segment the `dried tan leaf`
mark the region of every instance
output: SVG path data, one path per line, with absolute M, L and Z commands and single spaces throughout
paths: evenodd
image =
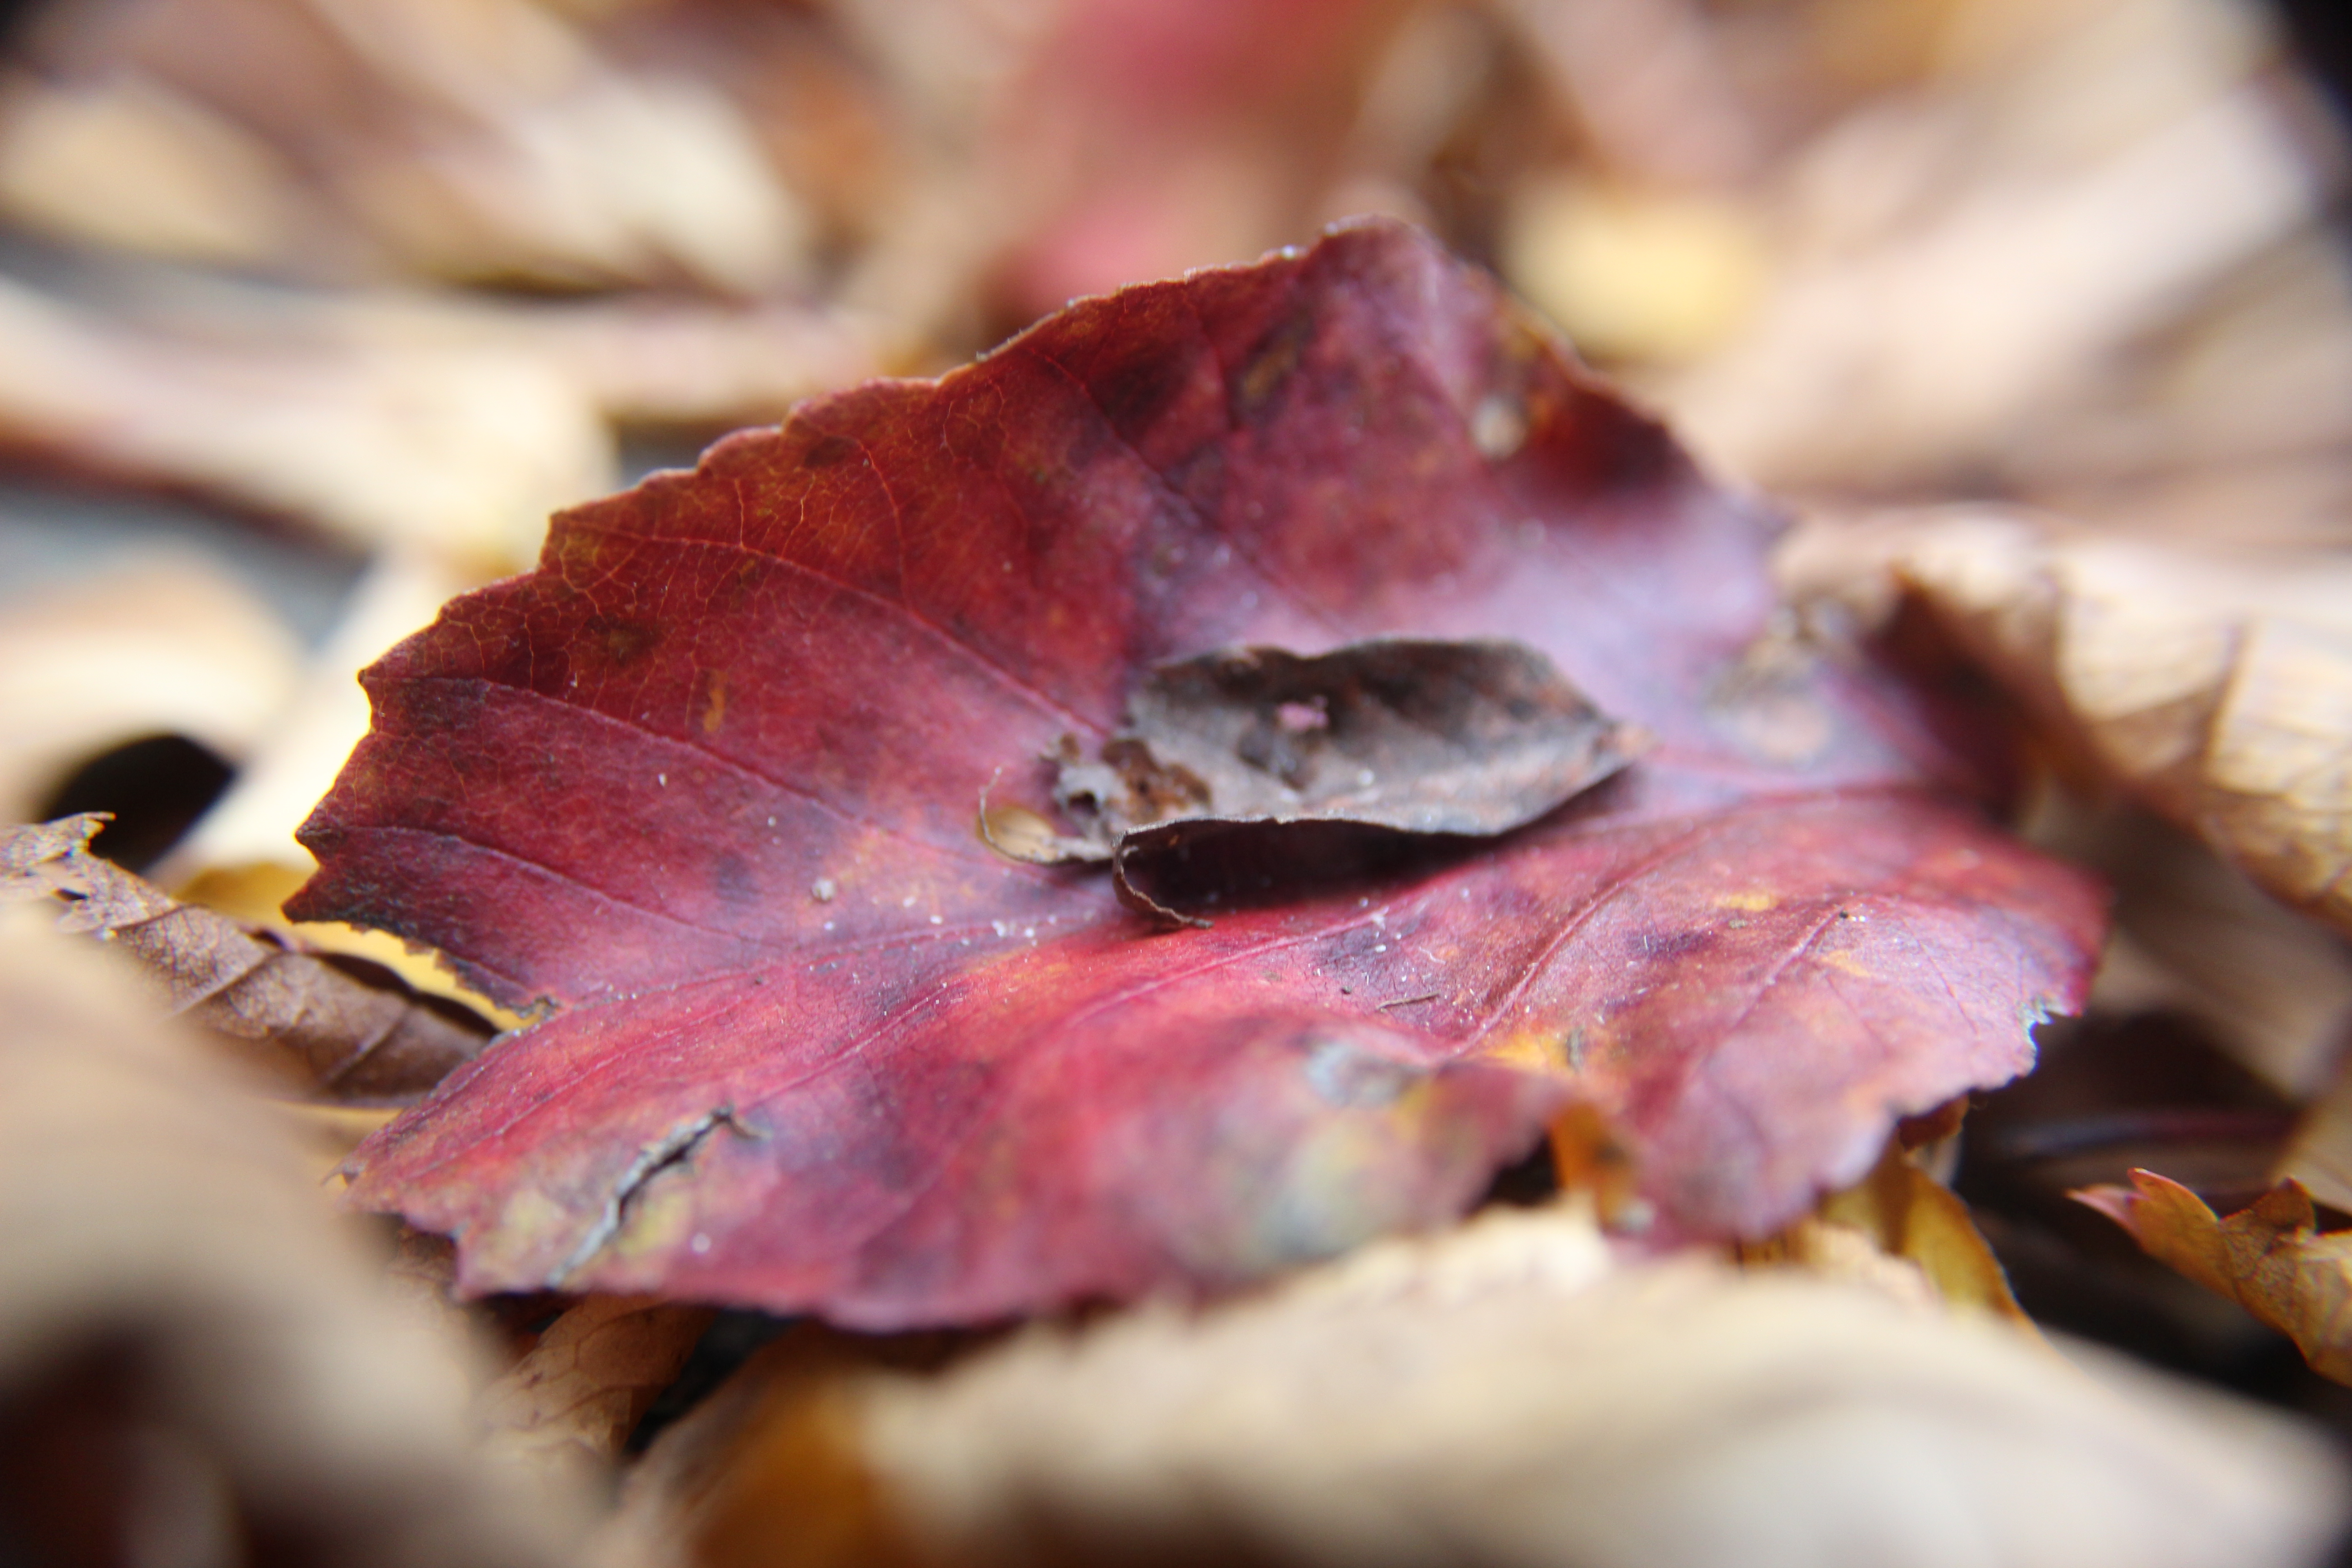
M 2131 353 L 2100 361 L 2069 408 L 2033 422 L 2002 459 L 2006 472 L 2044 505 L 2135 532 L 2164 531 L 2236 543 L 2282 535 L 2272 514 L 2310 504 L 2295 492 L 2306 468 L 2346 475 L 2346 443 L 2352 435 L 2352 261 L 2338 233 L 2323 227 L 2301 233 L 2236 270 L 2190 311 L 2142 335 Z M 2344 513 L 2339 504 L 2327 522 L 2340 539 Z
M 195 490 L 240 507 L 310 524 L 362 545 L 405 544 L 443 551 L 495 575 L 530 558 L 551 510 L 610 488 L 615 468 L 611 438 L 589 397 L 543 360 L 493 343 L 428 345 L 358 356 L 331 344 L 226 342 L 131 330 L 19 283 L 0 283 L 0 444 L 121 479 Z
M 633 1491 L 632 1540 L 681 1531 L 703 1563 L 1148 1562 L 1758 1565 L 2310 1563 L 2345 1515 L 2345 1479 L 2322 1441 L 2273 1416 L 2103 1364 L 2083 1376 L 2003 1331 L 1904 1309 L 1876 1294 L 1781 1271 L 1745 1276 L 1697 1260 L 1616 1268 L 1589 1219 L 1558 1211 L 1493 1215 L 1445 1237 L 1384 1245 L 1255 1300 L 1198 1314 L 1155 1309 L 1103 1321 L 1080 1334 L 1039 1329 L 929 1380 L 826 1372 L 780 1345 L 710 1409 L 656 1444 L 646 1479 L 681 1479 L 672 1457 L 697 1445 L 729 1456 L 665 1498 Z
M 2328 153 L 2314 151 L 2301 119 L 2262 75 L 2275 46 L 2249 7 L 2091 0 L 2056 7 L 1972 6 L 1974 59 L 1924 89 L 1870 100 L 1812 142 L 1783 172 L 1776 229 L 1786 237 L 1780 274 L 1745 331 L 1706 361 L 1659 384 L 1655 391 L 1695 447 L 1726 469 L 1769 487 L 1821 492 L 1916 490 L 2048 472 L 2057 458 L 2039 434 L 2061 415 L 2078 422 L 2116 394 L 2116 363 L 2245 267 L 2315 229 L 2333 178 Z M 1948 36 L 1939 53 L 1955 63 L 1972 41 Z
M 919 1548 L 891 1514 L 894 1502 L 861 1453 L 856 1391 L 877 1365 L 891 1365 L 891 1342 L 860 1342 L 809 1321 L 761 1349 L 729 1380 L 659 1436 L 622 1481 L 620 1506 L 598 1533 L 591 1561 L 598 1568 L 954 1568 L 953 1557 Z
M 1897 570 L 1979 659 L 2114 779 L 2202 839 L 2278 897 L 2352 931 L 2352 558 L 2315 552 L 2262 554 L 2159 550 L 2116 539 L 2063 536 L 2011 515 L 1957 512 L 1901 545 Z
M 2035 842 L 2100 872 L 2116 890 L 2116 931 L 2093 992 L 2093 1008 L 2119 1015 L 2168 1009 L 2193 1018 L 2231 1057 L 2293 1100 L 2306 1100 L 2325 1089 L 2352 1038 L 2352 952 L 2334 931 L 2285 908 L 2194 837 L 2126 801 L 2092 809 L 2053 791 L 2033 823 Z
M 316 215 L 294 172 L 272 148 L 233 119 L 168 86 L 136 78 L 58 84 L 16 74 L 0 84 L 0 209 L 24 226 L 75 241 L 199 263 L 248 265 L 271 261 L 297 241 L 305 222 Z
M 281 1128 L 197 1047 L 123 994 L 120 970 L 99 954 L 18 919 L 0 919 L 0 1454 L 7 1540 L 47 1558 L 62 1530 L 123 1543 L 116 1561 L 234 1562 L 268 1542 L 272 1561 L 346 1568 L 546 1568 L 572 1560 L 583 1519 L 513 1492 L 474 1458 L 466 1415 L 467 1348 L 381 1294 L 357 1235 L 335 1222 Z
M 1817 1215 L 1805 1216 L 1763 1242 L 1738 1244 L 1734 1253 L 1743 1267 L 1795 1268 L 1822 1279 L 1868 1289 L 1908 1308 L 1933 1312 L 1944 1304 L 1937 1288 L 1920 1264 L 1885 1250 L 1874 1236 L 1853 1225 L 1826 1220 Z
M 488 344 L 536 361 L 589 396 L 608 420 L 627 424 L 719 428 L 781 419 L 797 402 L 882 374 L 871 324 L 836 310 L 784 300 L 734 305 L 688 299 L 619 296 L 539 303 L 416 298 L 361 300 L 321 311 L 300 330 L 321 339 L 403 353 Z
M 2352 1061 L 2339 1063 L 2336 1077 L 2303 1111 L 2291 1141 L 2271 1173 L 2276 1180 L 2295 1180 L 2318 1201 L 2339 1210 L 2352 1212 Z
M 1739 90 L 1731 56 L 1738 43 L 1693 0 L 1591 0 L 1574 5 L 1547 5 L 1538 0 L 1497 0 L 1495 9 L 1510 22 L 1540 71 L 1591 140 L 1593 160 L 1619 180 L 1678 189 L 1722 187 L 1752 174 L 1765 143 L 1752 101 Z M 1784 32 L 1798 32 L 1805 22 L 1784 22 Z
M 1205 4 L 1165 11 L 1132 3 L 1006 5 L 957 0 L 841 0 L 832 8 L 851 44 L 870 59 L 908 121 L 911 177 L 845 286 L 845 296 L 885 321 L 898 344 L 936 348 L 971 332 L 991 309 L 1026 320 L 1083 295 L 1255 255 L 1308 237 L 1321 199 L 1343 169 L 1357 102 L 1407 5 L 1393 0 L 1328 0 L 1309 7 Z
M 1505 241 L 1503 267 L 1514 286 L 1565 331 L 1582 353 L 1601 358 L 1680 365 L 1715 351 L 1747 321 L 1766 281 L 1767 258 L 1754 212 L 1730 198 L 1710 195 L 1633 193 L 1557 177 L 1528 185 L 1515 200 Z
M 0 829 L 0 900 L 55 897 L 67 900 L 59 929 L 91 934 L 136 958 L 171 1010 L 243 1048 L 240 1053 L 308 1095 L 367 1104 L 399 1103 L 420 1096 L 450 1069 L 478 1053 L 490 1037 L 489 1027 L 460 1009 L 419 996 L 391 973 L 370 974 L 294 947 L 269 932 L 252 931 L 211 910 L 173 900 L 146 881 L 89 854 L 84 847 L 104 818 L 89 814 L 42 826 Z
M 247 591 L 195 557 L 177 556 L 126 563 L 77 583 L 0 602 L 0 822 L 32 818 L 74 768 L 126 742 L 159 734 L 180 734 L 234 762 L 260 743 L 299 677 L 300 654 L 283 622 Z
M 575 8 L 525 0 L 354 9 L 320 0 L 179 1 L 50 12 L 22 45 L 46 86 L 18 89 L 15 114 L 0 114 L 0 195 L 15 195 L 15 215 L 77 237 L 145 241 L 147 249 L 256 263 L 308 277 L 358 277 L 394 267 L 436 278 L 565 287 L 688 281 L 723 291 L 755 295 L 801 281 L 814 237 L 809 213 L 780 177 L 748 115 L 714 82 L 694 72 L 633 68 L 614 58 Z M 159 188 L 171 197 L 142 223 L 119 210 Z
M 2073 1194 L 2124 1226 L 2147 1252 L 2199 1283 L 2236 1300 L 2255 1317 L 2292 1338 L 2315 1370 L 2340 1383 L 2352 1384 L 2352 1232 L 2319 1233 L 2309 1193 L 2295 1180 L 2283 1181 L 2247 1208 L 2222 1219 L 2188 1188 L 2147 1170 L 2132 1171 L 2132 1187 L 2097 1186 Z

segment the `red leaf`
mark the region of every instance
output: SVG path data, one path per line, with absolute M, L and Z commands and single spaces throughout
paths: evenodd
M 1766 517 L 1703 482 L 1660 429 L 1581 375 L 1479 275 L 1396 225 L 1343 228 L 1309 251 L 1083 302 L 939 383 L 878 383 L 806 405 L 782 429 L 735 436 L 684 472 L 559 516 L 537 573 L 467 596 L 368 673 L 376 725 L 303 834 L 323 864 L 295 911 L 382 926 L 440 947 L 492 994 L 564 1009 L 485 1056 L 354 1156 L 356 1200 L 458 1235 L 467 1288 L 654 1289 L 887 1325 L 984 1317 L 1086 1297 L 1228 1282 L 1462 1210 L 1568 1089 L 1619 1116 L 1641 1152 L 1647 1194 L 1675 1232 L 1761 1234 L 1869 1167 L 1894 1119 L 2025 1069 L 2032 1018 L 2079 1000 L 2102 918 L 2086 880 L 2006 839 L 1950 795 L 1969 779 L 1896 683 L 1774 642 Z M 1101 874 L 1013 863 L 975 836 L 980 794 L 1050 816 L 1048 751 L 1067 732 L 1093 750 L 1152 663 L 1244 643 L 1313 651 L 1381 634 L 1518 638 L 1656 745 L 1628 771 L 1515 836 L 1354 882 L 1326 880 L 1170 935 L 1121 910 Z

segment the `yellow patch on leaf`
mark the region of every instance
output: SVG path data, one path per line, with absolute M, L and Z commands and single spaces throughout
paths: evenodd
M 1863 1182 L 1823 1197 L 1814 1213 L 1765 1241 L 1742 1245 L 1738 1252 L 1744 1264 L 1796 1265 L 1818 1273 L 1876 1285 L 1901 1298 L 1918 1290 L 1914 1277 L 1946 1305 L 1964 1311 L 1986 1314 L 2032 1331 L 2032 1321 L 2014 1300 L 2000 1266 L 1975 1226 L 1965 1202 L 1908 1158 L 1899 1143 L 1893 1143 Z

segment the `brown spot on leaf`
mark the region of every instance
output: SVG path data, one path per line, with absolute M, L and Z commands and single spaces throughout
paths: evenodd
M 703 689 L 700 703 L 699 726 L 706 734 L 716 734 L 723 723 L 727 707 L 729 671 L 721 669 L 707 672 L 700 682 Z

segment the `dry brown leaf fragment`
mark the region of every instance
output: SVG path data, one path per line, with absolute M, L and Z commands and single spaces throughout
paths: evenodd
M 2344 1517 L 2344 1480 L 2322 1443 L 2273 1417 L 2108 1367 L 2084 1377 L 2002 1331 L 1900 1307 L 1874 1293 L 1786 1272 L 1743 1276 L 1700 1260 L 1620 1266 L 1586 1215 L 1572 1206 L 1491 1215 L 1444 1237 L 1383 1244 L 1253 1300 L 1195 1314 L 1159 1308 L 1099 1321 L 1082 1333 L 1036 1330 L 926 1379 L 814 1369 L 780 1345 L 648 1454 L 646 1478 L 686 1479 L 680 1451 L 705 1449 L 699 1475 L 673 1491 L 635 1488 L 626 1511 L 632 1538 L 683 1535 L 711 1566 L 755 1563 L 1252 1561 L 1265 1563 L 1820 1565 L 1997 1562 L 2024 1565 L 2311 1563 Z
M 167 339 L 194 339 L 232 345 L 254 358 L 340 357 L 381 363 L 488 352 L 537 365 L 612 423 L 720 429 L 735 425 L 778 420 L 799 400 L 880 374 L 871 338 L 875 323 L 831 304 L 791 299 L 740 302 L 652 292 L 522 299 L 456 290 L 400 293 L 379 290 L 299 293 L 150 278 L 148 287 L 125 289 L 107 298 L 136 321 Z
M 61 239 L 201 264 L 247 266 L 266 263 L 289 243 L 308 216 L 299 185 L 281 158 L 234 121 L 168 85 L 139 78 L 51 83 L 30 72 L 13 71 L 0 80 L 0 208 L 16 223 Z
M 808 215 L 765 153 L 748 114 L 703 73 L 632 68 L 611 56 L 574 8 L 524 0 L 358 10 L 306 0 L 65 7 L 45 15 L 16 45 L 33 68 L 0 96 L 0 202 L 13 216 L 55 233 L 315 279 L 366 279 L 396 268 L 432 278 L 561 287 L 689 283 L 726 292 L 759 293 L 802 281 L 813 237 Z M 134 216 L 117 210 L 149 196 L 157 211 Z
M 394 548 L 378 553 L 358 580 L 324 644 L 313 652 L 306 673 L 243 763 L 226 792 L 152 872 L 156 881 L 184 893 L 197 877 L 264 865 L 284 866 L 297 878 L 248 916 L 268 924 L 278 919 L 276 909 L 313 862 L 293 839 L 293 830 L 331 784 L 342 760 L 368 729 L 368 704 L 356 674 L 402 638 L 431 622 L 441 604 L 479 583 L 478 575 L 435 552 Z
M 753 1353 L 733 1374 L 658 1436 L 622 1479 L 618 1508 L 600 1531 L 593 1561 L 602 1568 L 953 1568 L 950 1561 L 918 1547 L 892 1517 L 894 1502 L 862 1456 L 856 1394 L 866 1376 L 901 1363 L 909 1341 L 932 1341 L 932 1334 L 883 1340 L 846 1334 L 813 1321 L 802 1322 Z
M 2297 1180 L 2282 1181 L 2242 1211 L 2219 1217 L 2193 1191 L 2154 1172 L 2134 1169 L 2130 1187 L 2105 1185 L 2084 1189 L 2072 1195 L 2122 1225 L 2148 1254 L 2207 1288 L 2237 1300 L 2253 1316 L 2292 1338 L 2315 1370 L 2340 1383 L 2352 1384 L 2352 1232 L 2320 1233 L 2310 1194 Z
M 147 882 L 90 854 L 85 845 L 104 820 L 103 814 L 86 814 L 44 825 L 0 829 L 0 900 L 56 897 L 68 902 L 58 928 L 95 936 L 134 956 L 173 1012 L 244 1047 L 240 1053 L 309 1096 L 362 1104 L 392 1104 L 415 1099 L 453 1068 L 478 1053 L 491 1037 L 489 1026 L 453 1004 L 420 995 L 387 972 L 302 951 L 272 932 L 247 928 L 213 910 L 173 900 Z
M 1776 170 L 1776 273 L 1750 320 L 1717 353 L 1659 383 L 1655 393 L 1703 455 L 1761 485 L 1815 493 L 1933 493 L 1998 475 L 2023 480 L 2067 465 L 2053 427 L 2096 437 L 2130 409 L 2116 367 L 2237 274 L 2315 229 L 2340 162 L 2326 128 L 2278 89 L 2274 39 L 2252 7 L 2086 0 L 2061 5 L 1958 7 L 1938 46 L 1942 78 L 1862 101 Z
M 2127 800 L 2092 806 L 2051 791 L 2035 811 L 2030 835 L 2037 844 L 2101 872 L 2115 889 L 2116 927 L 2093 993 L 2093 1008 L 2119 1016 L 2168 1010 L 2192 1018 L 2237 1061 L 2293 1100 L 2306 1100 L 2324 1090 L 2352 1037 L 2352 949 L 2333 931 L 2284 907 L 2200 841 Z
M 0 910 L 0 1536 L 37 1561 L 240 1563 L 259 1555 L 299 1568 L 549 1568 L 573 1560 L 583 1518 L 519 1494 L 474 1461 L 467 1416 L 469 1347 L 387 1300 L 359 1233 L 339 1226 L 275 1118 L 194 1041 L 125 994 L 117 965 L 44 929 Z
M 1087 826 L 1088 837 L 1055 858 L 1110 859 L 1116 847 L 1160 825 L 1193 820 L 1256 825 L 1347 822 L 1421 834 L 1492 836 L 1526 824 L 1624 766 L 1636 746 L 1635 732 L 1604 715 L 1538 650 L 1506 639 L 1444 640 L 1382 637 L 1307 657 L 1274 647 L 1223 649 L 1153 667 L 1128 700 L 1127 725 L 1102 744 L 1099 762 L 1086 762 L 1075 736 L 1063 737 L 1055 803 Z

